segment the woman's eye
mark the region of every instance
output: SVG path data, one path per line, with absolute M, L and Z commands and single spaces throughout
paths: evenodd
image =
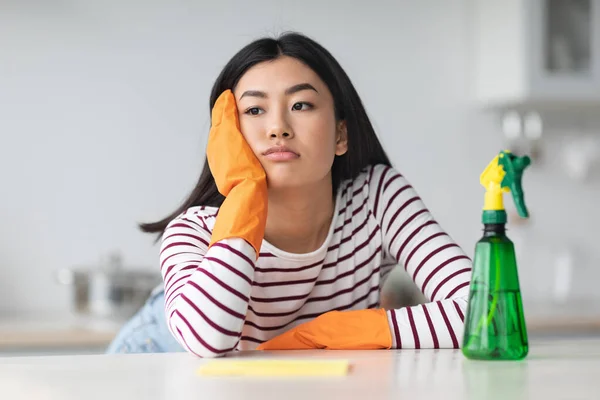
M 292 107 L 293 110 L 300 111 L 304 111 L 312 108 L 312 104 L 304 102 L 297 102 L 299 103 L 295 103 Z
M 257 107 L 253 107 L 246 110 L 245 113 L 251 115 L 259 115 L 263 110 Z

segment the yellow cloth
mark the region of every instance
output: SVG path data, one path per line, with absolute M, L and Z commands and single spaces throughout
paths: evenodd
M 225 359 L 210 361 L 200 367 L 197 371 L 198 375 L 215 376 L 344 376 L 348 373 L 349 367 L 349 361 L 345 360 L 248 360 L 233 359 L 229 360 Z
M 258 346 L 257 350 L 312 349 L 336 349 L 340 350 L 361 349 L 389 349 L 392 345 L 392 339 L 385 309 L 367 309 L 369 310 L 337 311 L 328 312 L 313 320 L 300 325 Z
M 219 192 L 226 197 L 219 210 L 213 231 L 210 245 L 227 238 L 243 238 L 253 246 L 258 256 L 263 238 L 267 215 L 267 190 L 266 175 L 264 170 L 240 131 L 237 108 L 232 90 L 226 90 L 219 96 L 212 110 L 212 121 L 207 148 L 207 160 Z

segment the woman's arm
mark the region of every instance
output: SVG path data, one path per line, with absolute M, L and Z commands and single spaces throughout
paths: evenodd
M 170 331 L 181 345 L 189 351 L 201 357 L 216 357 L 234 349 L 239 341 L 247 310 L 250 292 L 254 274 L 254 260 L 256 256 L 254 248 L 243 239 L 234 238 L 221 240 L 207 250 L 211 235 L 205 226 L 205 217 L 196 213 L 189 213 L 180 216 L 169 224 L 163 237 L 160 255 L 161 270 L 165 285 L 165 305 L 167 321 Z
M 434 219 L 408 181 L 392 168 L 379 165 L 373 167 L 370 183 L 370 197 L 373 214 L 379 222 L 382 231 L 384 256 L 388 259 L 403 266 L 409 275 L 431 303 L 387 311 L 392 336 L 392 347 L 397 348 L 458 348 L 461 344 L 465 313 L 467 304 L 471 274 L 471 261 L 463 251 L 439 225 Z
M 218 98 L 212 111 L 212 122 L 207 149 L 207 159 L 218 190 L 225 198 L 219 209 L 214 224 L 207 224 L 206 219 L 216 217 L 198 212 L 184 213 L 170 223 L 164 234 L 161 249 L 161 269 L 165 285 L 165 303 L 169 329 L 182 346 L 200 357 L 214 357 L 235 349 L 240 339 L 248 305 L 255 267 L 254 263 L 258 256 L 264 235 L 267 213 L 267 186 L 265 172 L 239 130 L 238 112 L 233 94 L 227 89 Z

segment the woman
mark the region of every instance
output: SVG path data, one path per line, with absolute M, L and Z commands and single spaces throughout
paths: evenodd
M 331 349 L 456 348 L 460 346 L 471 272 L 471 261 L 435 221 L 408 181 L 391 166 L 357 93 L 346 73 L 328 51 L 306 36 L 290 32 L 277 39 L 264 38 L 247 45 L 232 58 L 216 80 L 211 95 L 212 122 L 207 149 L 207 160 L 195 189 L 181 207 L 160 222 L 141 225 L 143 231 L 162 236 L 160 263 L 164 286 L 120 334 L 109 351 L 175 351 L 183 349 L 202 357 L 215 357 L 233 350 L 322 348 Z M 395 265 L 402 265 L 431 303 L 388 311 L 379 308 L 381 287 Z

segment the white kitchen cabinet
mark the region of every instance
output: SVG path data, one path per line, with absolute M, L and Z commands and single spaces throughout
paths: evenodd
M 477 103 L 485 108 L 525 108 L 587 106 L 600 107 L 600 0 L 472 0 L 472 29 L 473 51 L 475 96 Z

